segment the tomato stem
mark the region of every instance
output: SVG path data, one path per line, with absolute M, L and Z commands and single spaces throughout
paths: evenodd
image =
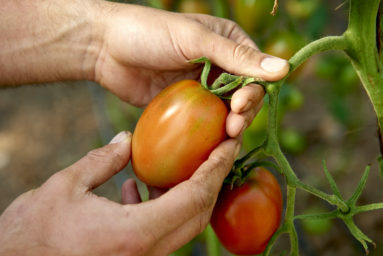
M 281 225 L 278 229 L 273 235 L 270 239 L 269 242 L 266 247 L 264 253 L 263 251 L 263 256 L 269 256 L 271 252 L 273 246 L 277 240 L 279 236 L 285 233 L 287 233 L 287 226 L 285 225 Z
M 328 36 L 314 41 L 308 44 L 304 47 L 299 50 L 289 61 L 291 67 L 289 74 L 294 71 L 309 58 L 314 55 L 318 53 L 330 50 L 341 50 L 343 51 L 349 49 L 349 44 L 347 40 L 344 35 L 339 36 Z
M 241 88 L 251 83 L 257 82 L 261 83 L 265 81 L 259 78 L 243 76 L 238 76 L 231 74 L 227 73 L 223 73 L 215 80 L 211 86 L 208 85 L 208 78 L 211 68 L 211 63 L 209 59 L 205 57 L 201 57 L 201 58 L 189 61 L 190 63 L 194 64 L 205 63 L 204 67 L 201 73 L 201 83 L 202 87 L 208 90 L 214 94 L 222 99 L 231 99 L 232 92 L 236 89 Z
M 331 219 L 338 218 L 338 212 L 337 210 L 333 210 L 335 211 L 319 213 L 307 214 L 298 215 L 294 216 L 294 220 L 303 219 Z
M 355 213 L 359 213 L 368 211 L 377 210 L 383 209 L 383 203 L 374 203 L 372 204 L 365 205 L 361 206 L 358 206 L 355 211 Z
M 347 30 L 341 36 L 328 36 L 312 42 L 301 49 L 289 60 L 290 71 L 282 80 L 275 82 L 266 82 L 256 78 L 234 76 L 229 74 L 221 75 L 211 86 L 207 86 L 207 78 L 211 64 L 206 58 L 201 61 L 192 63 L 205 63 L 205 68 L 201 75 L 201 83 L 213 93 L 224 99 L 229 98 L 228 94 L 238 88 L 252 82 L 257 82 L 263 85 L 269 97 L 269 105 L 267 137 L 262 145 L 252 150 L 242 158 L 236 161 L 230 175 L 232 184 L 241 182 L 254 167 L 267 163 L 258 159 L 251 163 L 247 163 L 250 159 L 258 157 L 262 154 L 273 157 L 280 168 L 276 168 L 285 176 L 287 187 L 287 198 L 284 222 L 273 236 L 265 250 L 264 255 L 269 255 L 273 245 L 281 234 L 288 233 L 290 238 L 290 255 L 299 255 L 298 236 L 294 224 L 294 219 L 315 218 L 339 218 L 344 221 L 351 233 L 362 245 L 368 253 L 368 243 L 374 244 L 372 240 L 363 233 L 356 225 L 353 220 L 353 216 L 359 213 L 372 210 L 383 209 L 383 203 L 377 203 L 360 206 L 355 205 L 365 186 L 371 167 L 367 166 L 353 195 L 345 202 L 336 183 L 328 169 L 325 162 L 323 162 L 323 169 L 333 194 L 329 194 L 302 182 L 295 173 L 281 150 L 278 139 L 278 106 L 280 89 L 287 77 L 309 58 L 315 54 L 330 50 L 340 50 L 350 59 L 373 105 L 378 121 L 379 141 L 381 149 L 381 154 L 378 158 L 380 173 L 383 180 L 383 68 L 382 39 L 383 23 L 381 18 L 377 23 L 378 10 L 383 10 L 381 0 L 350 0 L 349 23 Z M 294 216 L 296 188 L 298 188 L 320 198 L 337 207 L 333 212 Z M 377 32 L 379 37 L 377 41 Z
M 210 72 L 211 68 L 211 63 L 208 58 L 204 57 L 202 57 L 194 60 L 190 60 L 189 63 L 196 64 L 203 63 L 205 64 L 201 73 L 201 77 L 200 78 L 202 87 L 208 90 L 209 90 L 209 88 L 207 82 L 208 76 Z

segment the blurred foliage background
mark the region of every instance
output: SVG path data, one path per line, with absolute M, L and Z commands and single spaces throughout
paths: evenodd
M 335 51 L 313 57 L 288 79 L 282 90 L 280 100 L 280 141 L 283 149 L 297 174 L 306 182 L 329 191 L 322 169 L 322 160 L 326 160 L 345 197 L 349 196 L 359 180 L 366 164 L 372 163 L 372 171 L 365 191 L 361 199 L 364 203 L 382 201 L 382 182 L 379 177 L 375 159 L 379 152 L 376 134 L 376 121 L 372 108 L 355 72 L 345 56 Z M 88 82 L 58 84 L 35 88 L 29 87 L 0 90 L 0 213 L 20 194 L 40 185 L 52 174 L 74 162 L 92 148 L 106 144 L 115 133 L 122 130 L 133 130 L 142 110 L 128 105 L 96 85 Z M 347 3 L 342 0 L 281 0 L 276 16 L 270 15 L 274 0 L 149 0 L 145 1 L 118 1 L 150 6 L 176 12 L 196 12 L 214 15 L 234 20 L 252 37 L 262 51 L 287 59 L 308 42 L 326 35 L 337 35 L 343 32 L 347 24 Z M 360 245 L 353 239 L 340 221 L 296 221 L 299 232 L 301 255 L 360 255 L 364 253 Z M 357 222 L 367 235 L 377 242 L 377 248 L 369 255 L 383 255 L 383 240 L 379 241 L 383 230 L 382 212 L 376 211 L 358 216 Z M 266 96 L 264 106 L 244 135 L 243 154 L 261 143 L 265 137 L 268 105 Z M 208 230 L 172 255 L 209 255 L 208 250 L 217 249 L 224 255 L 231 255 L 222 248 L 206 248 L 206 239 L 212 239 L 212 230 Z M 119 201 L 119 187 L 126 178 L 134 176 L 130 167 L 96 190 L 97 194 Z M 296 209 L 298 214 L 329 210 L 330 206 L 307 194 L 298 192 Z M 287 237 L 276 244 L 275 255 L 281 255 L 288 247 Z M 145 188 L 141 183 L 139 187 L 144 199 L 148 195 Z M 284 184 L 283 178 L 279 177 L 280 184 Z

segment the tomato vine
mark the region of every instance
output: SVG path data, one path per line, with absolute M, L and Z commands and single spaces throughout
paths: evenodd
M 325 219 L 337 218 L 343 221 L 355 239 L 359 241 L 367 253 L 369 252 L 369 244 L 376 246 L 373 241 L 361 231 L 352 218 L 360 213 L 379 209 L 383 209 L 383 203 L 375 203 L 364 205 L 357 205 L 358 200 L 365 186 L 371 167 L 367 166 L 352 196 L 348 199 L 344 199 L 324 161 L 323 169 L 332 191 L 331 195 L 304 183 L 298 178 L 282 151 L 278 139 L 278 123 L 277 119 L 279 93 L 283 83 L 290 74 L 309 58 L 318 53 L 330 50 L 341 51 L 349 59 L 357 73 L 372 104 L 377 117 L 378 137 L 381 153 L 377 160 L 379 164 L 380 173 L 383 178 L 383 141 L 382 137 L 383 131 L 383 65 L 381 55 L 382 30 L 383 25 L 379 16 L 383 5 L 381 0 L 349 0 L 349 23 L 347 29 L 342 35 L 324 37 L 308 44 L 297 52 L 289 61 L 290 65 L 290 73 L 283 79 L 276 82 L 267 82 L 254 78 L 246 78 L 224 74 L 210 87 L 206 83 L 211 63 L 204 58 L 194 62 L 205 62 L 206 64 L 201 80 L 205 87 L 213 92 L 221 91 L 218 95 L 222 96 L 239 86 L 244 86 L 248 83 L 256 82 L 263 85 L 269 97 L 269 119 L 267 137 L 263 144 L 251 151 L 241 159 L 236 160 L 229 178 L 230 183 L 239 185 L 246 176 L 247 170 L 265 163 L 262 159 L 258 159 L 261 155 L 273 158 L 278 166 L 277 170 L 285 177 L 287 185 L 287 195 L 286 210 L 283 223 L 270 240 L 263 255 L 270 255 L 273 246 L 281 234 L 288 233 L 290 240 L 290 255 L 299 255 L 298 235 L 293 221 L 306 218 Z M 295 215 L 295 198 L 297 189 L 303 190 L 315 196 L 324 200 L 335 207 L 334 211 L 301 215 Z

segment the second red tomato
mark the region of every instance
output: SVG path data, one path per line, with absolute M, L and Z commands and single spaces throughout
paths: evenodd
M 234 254 L 245 255 L 249 255 L 262 253 L 265 249 L 271 237 L 278 228 L 280 224 L 282 212 L 282 196 L 279 184 L 273 175 L 267 170 L 263 168 L 257 168 L 252 176 L 246 182 L 243 186 L 231 189 L 227 184 L 222 190 L 219 196 L 211 218 L 211 224 L 217 236 L 225 248 Z

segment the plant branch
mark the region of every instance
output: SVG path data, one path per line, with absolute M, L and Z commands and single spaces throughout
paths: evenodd
M 296 184 L 295 184 L 297 188 L 301 189 L 314 195 L 326 201 L 331 204 L 336 206 L 343 212 L 348 212 L 349 210 L 349 206 L 341 199 L 338 196 L 334 195 L 330 195 L 326 193 L 315 188 L 305 184 L 299 180 L 297 180 Z
M 375 210 L 378 210 L 383 209 L 383 203 L 372 203 L 374 204 L 370 204 L 356 207 L 355 212 L 354 210 L 355 214 L 359 213 L 364 212 Z
M 343 200 L 343 198 L 333 177 L 329 171 L 326 165 L 326 163 L 327 162 L 323 161 L 323 166 L 326 177 L 329 182 L 331 188 L 334 194 L 339 198 Z
M 299 50 L 289 61 L 291 66 L 290 73 L 300 66 L 302 63 L 315 54 L 329 50 L 346 50 L 348 47 L 348 42 L 344 36 L 330 36 L 319 39 L 310 43 L 304 47 Z
M 296 220 L 297 219 L 333 219 L 338 217 L 338 212 L 339 211 L 335 210 L 331 212 L 320 213 L 308 214 L 297 215 L 293 218 Z
M 273 247 L 275 243 L 281 234 L 288 232 L 287 231 L 287 226 L 285 225 L 283 225 L 279 227 L 279 228 L 273 235 L 269 241 L 267 245 L 263 254 L 263 256 L 269 256 Z

